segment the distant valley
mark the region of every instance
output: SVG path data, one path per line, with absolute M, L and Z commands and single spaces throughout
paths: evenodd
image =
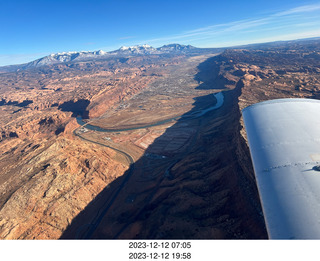
M 198 48 L 188 45 L 171 44 L 156 48 L 146 45 L 121 48 L 115 51 L 74 52 L 53 54 L 26 64 L 0 67 L 0 239 L 7 239 L 197 239 L 263 239 L 267 236 L 241 114 L 241 110 L 247 106 L 265 100 L 280 98 L 320 98 L 320 38 L 261 44 L 231 48 Z

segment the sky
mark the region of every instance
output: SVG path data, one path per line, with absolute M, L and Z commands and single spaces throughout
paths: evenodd
M 320 1 L 308 0 L 219 0 L 164 0 L 160 1 L 150 0 L 18 0 L 0 0 L 0 66 L 25 63 L 52 53 L 74 51 L 114 50 L 124 46 L 147 44 L 156 47 L 171 43 L 188 44 L 198 47 L 223 47 L 282 40 L 289 40 L 314 37 L 320 37 Z

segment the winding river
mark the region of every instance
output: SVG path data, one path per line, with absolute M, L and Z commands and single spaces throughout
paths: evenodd
M 216 101 L 217 101 L 215 105 L 208 108 L 196 111 L 189 114 L 178 116 L 171 118 L 165 120 L 159 121 L 155 123 L 142 126 L 129 128 L 115 129 L 107 129 L 103 128 L 87 123 L 83 120 L 81 116 L 78 116 L 76 119 L 78 124 L 82 126 L 85 125 L 85 128 L 96 131 L 103 132 L 118 132 L 134 130 L 140 129 L 157 126 L 170 122 L 174 121 L 180 118 L 183 120 L 201 117 L 202 116 L 211 111 L 215 110 L 219 108 L 223 105 L 224 101 L 224 96 L 222 92 L 221 92 L 214 94 Z
M 86 141 L 110 148 L 123 155 L 128 159 L 129 164 L 129 168 L 127 174 L 118 188 L 112 196 L 109 201 L 106 201 L 105 205 L 103 205 L 96 215 L 94 219 L 91 224 L 85 224 L 90 228 L 85 231 L 81 231 L 81 226 L 77 234 L 76 238 L 82 238 L 87 239 L 91 237 L 98 226 L 116 199 L 119 194 L 133 174 L 134 170 L 134 160 L 132 156 L 126 152 L 105 144 L 82 137 L 81 135 L 77 133 L 77 129 L 73 133 L 80 138 Z M 168 122 L 179 119 L 183 120 L 187 120 L 197 118 L 202 116 L 211 111 L 219 108 L 223 105 L 224 101 L 224 96 L 222 92 L 214 94 L 217 101 L 215 105 L 208 108 L 196 111 L 189 114 L 186 114 L 165 120 L 160 121 L 153 124 L 146 125 L 141 127 L 128 128 L 124 129 L 106 129 L 96 126 L 87 123 L 83 121 L 81 117 L 77 117 L 78 124 L 82 126 L 85 125 L 85 128 L 101 132 L 118 132 L 139 129 L 161 125 Z M 171 164 L 169 168 L 167 168 L 165 175 L 170 176 L 170 170 L 176 162 L 173 164 Z

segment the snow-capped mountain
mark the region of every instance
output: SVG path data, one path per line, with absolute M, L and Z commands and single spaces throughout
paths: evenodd
M 163 52 L 183 52 L 196 49 L 199 49 L 195 47 L 190 45 L 171 44 L 167 45 L 165 45 L 161 47 L 160 47 L 157 49 Z
M 26 67 L 37 67 L 45 65 L 49 65 L 57 63 L 62 63 L 67 62 L 101 58 L 113 56 L 120 56 L 141 55 L 158 54 L 171 53 L 182 52 L 184 53 L 188 51 L 198 49 L 198 48 L 188 45 L 173 44 L 165 45 L 159 48 L 155 48 L 146 44 L 144 45 L 128 46 L 130 47 L 123 46 L 117 50 L 109 52 L 105 52 L 101 50 L 97 51 L 66 52 L 58 53 L 49 55 L 26 64 Z
M 108 53 L 101 50 L 97 51 L 89 52 L 91 51 L 71 52 L 64 52 L 60 53 L 52 54 L 49 55 L 26 64 L 26 67 L 37 67 L 45 65 L 51 65 L 49 64 L 68 62 L 76 60 L 82 60 L 90 58 L 96 58 L 100 56 L 104 56 L 108 54 Z
M 137 55 L 146 54 L 159 53 L 156 48 L 153 47 L 149 45 L 144 44 L 146 45 L 140 45 L 125 47 L 127 46 L 122 46 L 121 48 L 109 53 L 126 54 L 133 54 Z
M 121 57 L 143 55 L 148 55 L 155 54 L 159 55 L 164 54 L 184 54 L 199 53 L 206 52 L 207 49 L 197 48 L 190 45 L 171 44 L 156 48 L 146 44 L 144 45 L 128 46 L 130 47 L 123 46 L 117 50 L 109 52 L 105 52 L 101 50 L 97 51 L 66 52 L 51 54 L 31 62 L 25 64 L 0 67 L 0 71 L 5 72 L 37 67 L 54 64 L 71 62 L 75 61 L 92 61 L 94 60 L 105 59 L 109 57 Z
M 162 54 L 167 53 L 186 52 L 191 50 L 200 49 L 190 45 L 170 44 L 169 45 L 165 45 L 161 47 L 157 48 L 155 48 L 149 45 L 142 45 L 132 46 L 128 47 L 124 46 L 117 50 L 109 53 L 126 54 L 136 55 L 143 54 Z

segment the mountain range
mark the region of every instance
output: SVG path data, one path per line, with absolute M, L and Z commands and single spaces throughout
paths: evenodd
M 295 45 L 297 46 L 306 45 L 313 49 L 315 44 L 319 41 L 320 37 L 313 37 L 315 38 L 302 39 L 287 41 L 279 41 L 267 43 L 252 44 L 239 46 L 220 48 L 198 48 L 190 45 L 172 44 L 164 45 L 161 47 L 155 48 L 147 44 L 131 46 L 123 46 L 116 50 L 108 52 L 100 50 L 96 51 L 64 52 L 51 54 L 28 63 L 4 66 L 0 67 L 0 73 L 7 72 L 11 72 L 28 69 L 37 68 L 42 66 L 63 63 L 83 61 L 91 61 L 107 59 L 117 57 L 123 57 L 145 55 L 175 55 L 179 54 L 184 55 L 199 55 L 209 53 L 219 53 L 227 49 L 259 49 L 266 50 L 270 48 L 276 48 L 281 47 L 287 44 Z
M 64 63 L 76 61 L 99 60 L 113 57 L 122 56 L 127 56 L 148 55 L 152 54 L 156 55 L 171 54 L 186 54 L 207 52 L 208 50 L 212 51 L 214 49 L 198 48 L 190 45 L 170 44 L 157 48 L 145 44 L 145 45 L 128 46 L 130 47 L 123 46 L 115 51 L 106 52 L 101 50 L 95 51 L 66 52 L 51 54 L 28 63 L 16 65 L 12 65 L 0 67 L 0 72 L 7 72 L 32 68 L 61 63 Z

